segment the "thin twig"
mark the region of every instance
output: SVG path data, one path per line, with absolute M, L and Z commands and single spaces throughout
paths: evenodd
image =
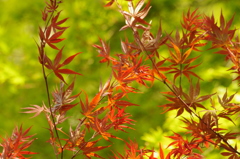
M 61 159 L 63 159 L 63 149 L 60 139 L 57 129 L 54 117 L 52 110 L 50 95 L 49 87 L 48 82 L 48 81 L 44 65 L 45 63 L 45 56 L 46 56 L 44 52 L 45 44 L 46 44 L 45 41 L 41 40 L 40 56 L 41 55 L 42 55 L 41 59 L 43 60 L 42 63 L 42 69 L 45 85 L 47 94 L 48 102 L 48 106 L 50 110 L 51 118 L 53 122 L 54 130 L 56 134 L 59 144 L 61 148 Z M 54 14 L 54 12 L 52 12 L 49 19 L 48 20 L 44 29 L 44 34 L 45 34 L 50 21 L 52 18 Z M 53 143 L 54 149 L 57 159 L 58 157 L 58 153 L 56 153 L 56 146 L 54 142 Z M 54 139 L 54 136 L 51 137 Z M 51 125 L 50 128 L 51 130 Z

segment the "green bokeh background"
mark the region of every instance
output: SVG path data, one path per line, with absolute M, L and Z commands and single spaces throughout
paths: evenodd
M 46 95 L 41 71 L 41 67 L 38 61 L 38 55 L 35 41 L 38 41 L 38 27 L 44 25 L 41 19 L 41 11 L 44 7 L 44 0 L 27 0 L 23 1 L 13 0 L 0 0 L 0 111 L 0 136 L 4 137 L 11 132 L 15 126 L 23 124 L 24 129 L 33 126 L 30 134 L 36 134 L 38 140 L 34 141 L 31 151 L 40 152 L 32 158 L 36 159 L 49 158 L 54 158 L 54 154 L 52 148 L 46 142 L 49 136 L 48 132 L 45 128 L 47 127 L 47 123 L 43 115 L 29 120 L 30 114 L 22 114 L 21 108 L 27 107 L 32 104 L 40 105 L 44 100 L 46 103 Z M 111 69 L 105 64 L 100 64 L 95 48 L 91 45 L 98 43 L 99 36 L 111 45 L 111 53 L 114 54 L 121 51 L 120 44 L 120 39 L 124 39 L 125 35 L 131 38 L 132 34 L 128 30 L 120 32 L 118 31 L 124 24 L 124 20 L 121 14 L 117 11 L 117 7 L 105 8 L 103 6 L 106 1 L 98 0 L 65 0 L 60 7 L 62 18 L 70 17 L 65 26 L 71 26 L 62 36 L 68 38 L 60 44 L 65 45 L 64 52 L 66 57 L 78 52 L 83 52 L 68 67 L 85 75 L 77 78 L 76 85 L 76 93 L 82 90 L 86 91 L 90 98 L 96 94 L 99 86 L 100 80 L 106 81 L 109 76 Z M 130 95 L 131 102 L 141 105 L 138 107 L 131 107 L 127 110 L 132 114 L 132 118 L 137 121 L 134 126 L 135 130 L 129 130 L 127 134 L 118 132 L 114 135 L 135 140 L 142 146 L 150 148 L 157 148 L 160 141 L 166 147 L 170 140 L 164 137 L 172 135 L 172 131 L 185 131 L 180 127 L 184 126 L 173 113 L 162 114 L 161 108 L 157 107 L 165 102 L 164 98 L 159 92 L 167 91 L 166 87 L 161 83 L 157 83 L 150 89 L 142 87 L 138 88 L 144 93 L 138 94 Z M 151 4 L 152 8 L 147 17 L 148 21 L 152 20 L 153 30 L 156 33 L 159 22 L 161 19 L 163 30 L 169 33 L 173 30 L 181 29 L 180 23 L 183 12 L 187 12 L 188 8 L 194 9 L 199 8 L 199 12 L 202 12 L 208 15 L 214 14 L 218 20 L 221 11 L 228 21 L 235 12 L 234 28 L 239 28 L 240 24 L 240 1 L 236 0 L 152 0 Z M 196 54 L 202 54 L 199 60 L 203 64 L 195 71 L 205 80 L 201 83 L 203 95 L 216 92 L 221 96 L 227 87 L 229 94 L 234 93 L 238 90 L 237 82 L 231 82 L 234 77 L 227 69 L 231 66 L 231 63 L 225 61 L 222 55 L 213 54 L 214 50 L 209 51 L 204 51 Z M 106 157 L 111 150 L 123 151 L 123 143 L 117 140 L 113 140 L 114 146 L 100 153 L 102 155 Z M 207 159 L 218 158 L 220 151 L 213 151 L 210 147 L 204 154 Z M 77 117 L 80 111 L 79 107 L 74 110 L 70 116 Z M 54 79 L 49 83 L 52 90 L 58 81 Z M 167 50 L 164 48 L 159 50 L 160 54 L 166 54 Z M 232 123 L 224 123 L 224 126 L 233 127 Z M 74 123 L 73 119 L 69 119 L 68 124 Z M 126 6 L 126 2 L 118 0 L 120 3 Z M 235 100 L 239 101 L 239 94 Z M 234 128 L 235 131 L 239 129 Z

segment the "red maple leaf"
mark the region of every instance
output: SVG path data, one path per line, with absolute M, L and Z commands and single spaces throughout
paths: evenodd
M 81 53 L 77 53 L 71 56 L 64 60 L 64 62 L 60 64 L 60 62 L 62 58 L 62 53 L 63 47 L 58 53 L 55 58 L 53 62 L 46 56 L 46 61 L 45 65 L 48 69 L 52 70 L 57 77 L 65 83 L 66 83 L 62 75 L 60 74 L 70 74 L 83 75 L 79 73 L 71 70 L 69 69 L 64 69 L 60 68 L 68 64 L 79 54 Z

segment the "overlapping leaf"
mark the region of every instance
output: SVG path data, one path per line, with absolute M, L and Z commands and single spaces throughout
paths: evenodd
M 29 131 L 30 131 L 31 127 L 27 129 L 24 132 L 22 126 L 19 127 L 21 128 L 16 127 L 13 131 L 11 137 L 3 138 L 2 138 L 3 140 L 1 144 L 0 145 L 3 149 L 3 151 L 4 152 L 0 153 L 0 158 L 4 159 L 17 158 L 26 159 L 25 155 L 28 155 L 37 154 L 37 153 L 26 150 L 32 143 L 35 139 L 30 139 L 35 135 L 28 135 Z
M 99 57 L 103 57 L 105 58 L 99 61 L 102 63 L 107 62 L 109 66 L 110 61 L 112 62 L 116 62 L 116 58 L 115 60 L 114 58 L 110 56 L 110 48 L 101 38 L 100 41 L 102 46 L 98 45 L 97 46 L 96 44 L 92 46 L 98 49 L 99 56 L 98 54 Z
M 97 140 L 89 142 L 82 142 L 79 144 L 79 148 L 83 151 L 83 153 L 86 157 L 90 159 L 91 157 L 95 157 L 105 159 L 94 152 L 99 151 L 108 147 L 110 146 L 95 146 L 98 142 L 100 139 Z
M 115 136 L 108 132 L 107 132 L 111 127 L 112 129 L 113 124 L 109 122 L 109 120 L 107 116 L 106 116 L 102 119 L 100 119 L 95 117 L 90 123 L 91 128 L 93 129 L 102 136 L 105 140 L 109 141 L 109 138 L 114 138 L 122 140 L 121 139 L 121 138 Z
M 97 109 L 94 109 L 98 106 L 101 99 L 102 93 L 103 90 L 102 90 L 98 93 L 97 93 L 91 101 L 89 104 L 89 102 L 87 94 L 85 92 L 85 103 L 81 100 L 80 102 L 82 110 L 82 112 L 81 113 L 88 118 L 92 119 L 99 114 L 103 112 L 106 108 L 107 107 L 101 107 Z
M 128 12 L 121 10 L 121 14 L 123 14 L 126 20 L 126 25 L 121 28 L 120 30 L 123 30 L 130 27 L 135 29 L 136 28 L 143 29 L 143 30 L 147 28 L 141 24 L 143 24 L 148 25 L 150 25 L 144 19 L 148 13 L 151 7 L 150 4 L 150 0 L 149 2 L 141 11 L 141 7 L 142 8 L 144 4 L 144 0 L 139 0 L 135 7 L 134 6 L 132 1 L 129 2 L 128 5 L 129 12 Z M 118 7 L 121 8 L 121 6 Z M 136 24 L 139 23 L 141 23 L 140 24 Z
M 60 88 L 55 90 L 52 94 L 54 99 L 54 105 L 52 109 L 53 109 L 53 112 L 59 111 L 60 114 L 65 113 L 70 109 L 77 105 L 79 103 L 71 104 L 80 94 L 79 92 L 78 94 L 71 96 L 71 95 L 73 91 L 75 81 L 74 81 L 66 88 L 68 89 L 64 90 L 64 84 L 62 83 L 60 84 Z
M 199 98 L 200 92 L 200 85 L 199 80 L 195 86 L 191 83 L 190 84 L 189 93 L 187 94 L 183 92 L 183 97 L 184 95 L 185 101 L 188 105 L 189 104 L 190 107 L 194 108 L 195 111 L 197 107 L 201 108 L 206 109 L 202 104 L 199 103 L 202 102 L 206 100 L 207 100 L 212 97 L 215 93 L 213 94 L 201 96 Z
M 204 23 L 205 24 L 203 30 L 204 28 L 207 32 L 208 30 L 208 40 L 210 40 L 213 42 L 212 46 L 213 44 L 212 48 L 219 48 L 223 46 L 227 46 L 230 44 L 230 40 L 232 39 L 234 35 L 236 30 L 230 30 L 230 28 L 232 24 L 234 17 L 234 16 L 226 23 L 222 13 L 221 11 L 220 20 L 220 26 L 218 26 L 213 15 L 211 17 L 205 16 Z
M 193 158 L 194 159 L 203 159 L 203 156 L 199 154 L 194 152 L 194 149 L 201 151 L 201 149 L 197 143 L 194 143 L 194 141 L 190 141 L 183 139 L 183 138 L 180 134 L 176 133 L 174 133 L 174 136 L 167 136 L 175 141 L 173 141 L 173 142 L 168 145 L 168 147 L 173 146 L 175 147 L 171 150 L 171 151 L 167 156 L 166 158 L 171 158 L 172 156 L 177 158 L 181 158 L 183 156 L 188 156 Z
M 111 109 L 107 117 L 112 123 L 111 124 L 114 128 L 116 130 L 120 130 L 124 132 L 127 132 L 123 129 L 129 128 L 127 129 L 134 129 L 130 127 L 125 124 L 132 125 L 133 125 L 134 120 L 130 119 L 131 115 L 127 113 L 126 113 L 124 108 L 120 109 Z

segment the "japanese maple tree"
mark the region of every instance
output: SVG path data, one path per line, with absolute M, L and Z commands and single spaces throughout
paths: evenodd
M 205 79 L 193 70 L 204 65 L 197 62 L 200 57 L 193 53 L 202 51 L 202 56 L 209 50 L 201 51 L 209 42 L 211 46 L 209 49 L 216 49 L 216 53 L 225 55 L 225 59 L 231 62 L 232 66 L 228 69 L 237 76 L 234 80 L 240 80 L 239 43 L 239 37 L 235 35 L 236 30 L 231 27 L 234 17 L 227 21 L 221 12 L 219 25 L 216 21 L 214 15 L 210 16 L 189 9 L 183 16 L 181 23 L 181 30 L 163 34 L 161 23 L 155 36 L 151 30 L 152 25 L 145 18 L 151 10 L 151 1 L 140 0 L 135 3 L 128 0 L 128 10 L 124 10 L 117 0 L 108 1 L 104 7 L 117 6 L 125 21 L 125 25 L 121 27 L 120 32 L 128 29 L 132 31 L 133 40 L 126 36 L 125 40 L 120 40 L 122 52 L 115 54 L 111 51 L 110 47 L 104 39 L 99 38 L 99 43 L 93 45 L 97 52 L 100 63 L 107 63 L 107 67 L 112 70 L 107 81 L 100 84 L 94 97 L 90 98 L 84 89 L 75 94 L 76 75 L 85 78 L 82 74 L 67 67 L 81 52 L 76 53 L 63 60 L 64 50 L 62 34 L 70 27 L 63 26 L 68 18 L 60 19 L 62 11 L 59 11 L 59 5 L 63 5 L 61 0 L 48 0 L 42 12 L 43 27 L 39 27 L 39 40 L 35 40 L 38 50 L 38 59 L 41 66 L 46 92 L 46 98 L 41 105 L 34 105 L 23 108 L 25 113 L 33 113 L 35 117 L 42 113 L 47 117 L 49 136 L 48 141 L 53 148 L 56 158 L 63 159 L 67 150 L 72 152 L 71 159 L 80 156 L 86 158 L 104 158 L 97 153 L 104 149 L 108 149 L 113 144 L 112 139 L 123 140 L 126 146 L 123 154 L 112 149 L 113 155 L 108 158 L 123 159 L 141 159 L 145 158 L 152 159 L 169 159 L 174 158 L 201 159 L 208 156 L 203 155 L 204 150 L 212 146 L 216 149 L 221 148 L 225 150 L 221 154 L 224 158 L 235 159 L 240 158 L 240 152 L 236 143 L 233 144 L 229 141 L 236 140 L 240 133 L 230 130 L 222 124 L 225 120 L 235 124 L 234 119 L 239 114 L 240 108 L 239 104 L 232 102 L 236 94 L 229 95 L 226 91 L 222 97 L 214 93 L 201 95 L 201 81 Z M 149 89 L 160 82 L 169 90 L 161 93 L 165 98 L 165 104 L 159 105 L 159 113 L 175 112 L 176 120 L 181 120 L 184 132 L 172 132 L 172 136 L 165 136 L 173 141 L 166 147 L 159 143 L 159 148 L 148 149 L 144 148 L 131 138 L 128 142 L 116 135 L 115 131 L 127 132 L 128 129 L 134 129 L 133 125 L 134 121 L 126 108 L 130 106 L 138 106 L 140 110 L 145 105 L 132 104 L 129 93 L 137 95 L 140 91 L 134 82 Z M 37 154 L 30 151 L 24 151 L 33 143 L 32 135 L 26 136 L 30 128 L 23 132 L 22 127 L 15 128 L 11 137 L 4 138 L 0 146 L 4 148 L 0 158 L 28 158 L 24 155 Z M 80 109 L 76 125 L 69 125 L 68 130 L 62 128 L 61 123 L 65 123 L 70 116 L 67 112 L 73 109 Z M 53 89 L 49 84 L 50 76 L 54 76 L 60 81 L 57 88 Z M 168 56 L 162 56 L 161 50 L 163 46 L 168 47 Z M 108 141 L 109 145 L 103 146 L 98 144 L 102 140 Z M 67 81 L 65 75 L 69 76 Z

